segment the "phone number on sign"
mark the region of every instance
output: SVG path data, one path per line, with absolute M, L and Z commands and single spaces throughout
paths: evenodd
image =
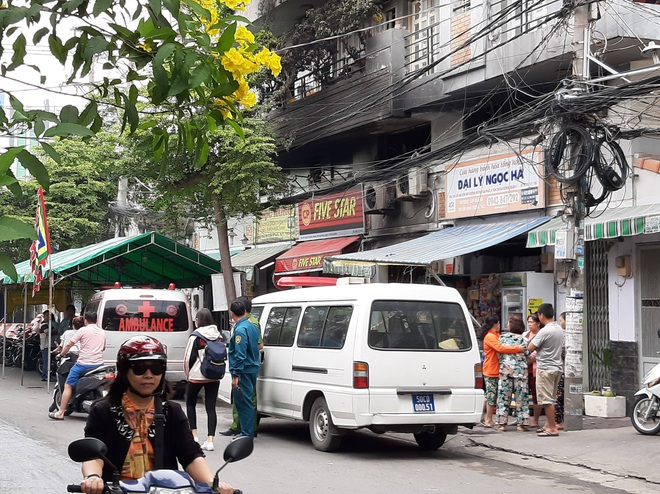
M 510 193 L 494 196 L 488 197 L 486 202 L 487 206 L 498 206 L 511 204 L 520 202 L 520 193 Z

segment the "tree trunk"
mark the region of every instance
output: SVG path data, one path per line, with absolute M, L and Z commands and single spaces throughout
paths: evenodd
M 214 214 L 218 238 L 221 261 L 221 265 L 225 289 L 228 305 L 236 299 L 236 291 L 234 283 L 230 252 L 229 247 L 227 220 L 218 196 L 214 194 L 213 199 Z

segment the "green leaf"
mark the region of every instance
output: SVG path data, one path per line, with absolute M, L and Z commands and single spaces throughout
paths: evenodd
M 12 147 L 0 155 L 0 176 L 4 176 L 7 172 L 17 156 L 24 148 L 26 146 L 18 146 L 16 147 Z
M 124 114 L 126 120 L 130 126 L 130 133 L 133 134 L 138 126 L 139 121 L 139 117 L 137 109 L 135 103 L 129 99 L 127 95 L 123 94 L 124 106 L 125 109 Z
M 43 132 L 45 131 L 45 124 L 43 120 L 37 120 L 34 122 L 33 131 L 35 135 L 35 136 L 40 137 Z
M 98 107 L 96 101 L 90 101 L 81 114 L 79 118 L 77 123 L 87 127 L 98 115 Z
M 24 35 L 20 34 L 15 40 L 12 46 L 13 53 L 12 58 L 12 62 L 7 68 L 8 71 L 11 71 L 23 64 L 23 61 L 26 54 L 26 39 Z
M 34 34 L 33 39 L 33 44 L 37 45 L 43 38 L 43 37 L 51 31 L 47 28 L 45 27 L 40 29 Z
M 156 16 L 160 16 L 161 12 L 161 0 L 149 0 L 149 6 L 153 12 Z
M 49 47 L 51 52 L 56 59 L 63 65 L 65 64 L 68 52 L 64 47 L 60 39 L 55 35 L 51 34 L 48 38 Z
M 70 0 L 66 2 L 60 7 L 63 13 L 68 14 L 69 14 L 76 10 L 85 0 Z
M 13 281 L 17 281 L 18 276 L 14 265 L 9 257 L 4 254 L 0 252 L 0 270 L 8 277 Z
M 231 119 L 228 119 L 224 121 L 226 121 L 242 139 L 245 139 L 245 134 L 243 128 L 235 121 Z
M 132 41 L 136 41 L 138 38 L 138 34 L 120 25 L 113 23 L 108 25 L 113 28 L 119 37 L 124 40 Z
M 204 82 L 211 76 L 211 70 L 207 65 L 201 64 L 196 67 L 193 71 L 192 76 L 190 80 L 190 90 L 198 87 Z
M 211 16 L 210 12 L 194 0 L 186 2 L 186 5 L 198 16 L 202 19 L 209 21 L 211 20 Z
M 10 103 L 11 107 L 19 113 L 23 115 L 25 114 L 25 111 L 22 102 L 16 98 L 12 95 L 10 95 Z
M 83 56 L 88 59 L 99 53 L 106 51 L 109 45 L 105 38 L 101 36 L 96 37 L 92 38 L 88 41 L 83 53 Z
M 216 46 L 215 51 L 222 54 L 229 50 L 233 45 L 235 41 L 236 24 L 233 23 L 227 27 L 220 37 Z
M 61 163 L 61 158 L 59 154 L 55 148 L 49 144 L 45 142 L 40 142 L 40 144 L 42 148 L 49 156 L 53 160 L 58 163 Z
M 101 14 L 107 11 L 113 4 L 113 0 L 96 0 L 92 12 L 95 17 L 97 17 Z
M 79 115 L 78 108 L 72 105 L 66 105 L 61 109 L 60 114 L 60 121 L 63 123 L 78 123 Z
M 57 137 L 55 136 L 66 137 L 71 135 L 84 136 L 93 136 L 94 132 L 88 128 L 84 126 L 78 124 L 70 123 L 61 123 L 50 128 L 44 133 L 44 137 Z
M 39 184 L 43 186 L 46 191 L 50 185 L 48 172 L 47 171 L 41 160 L 26 150 L 23 150 L 18 153 L 17 158 L 25 168 L 29 170 L 32 176 L 36 179 Z
M 134 84 L 132 84 L 129 89 L 128 96 L 129 94 L 129 100 L 134 103 L 136 103 L 138 98 L 139 92 L 137 88 Z
M 168 11 L 177 19 L 180 13 L 180 0 L 163 0 L 163 4 Z
M 36 239 L 36 232 L 33 224 L 29 224 L 14 218 L 3 216 L 0 219 L 0 242 L 9 240 L 13 240 L 23 238 Z
M 197 143 L 198 141 L 197 151 L 193 165 L 196 168 L 201 168 L 207 161 L 210 149 L 207 139 L 203 138 L 202 136 L 198 136 Z

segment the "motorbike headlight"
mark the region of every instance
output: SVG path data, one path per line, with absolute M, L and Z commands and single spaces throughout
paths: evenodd
M 152 494 L 195 494 L 195 490 L 191 487 L 175 488 L 175 489 L 160 487 L 152 487 L 149 492 Z
M 648 387 L 650 388 L 655 386 L 659 384 L 660 384 L 660 378 L 654 380 L 650 382 L 649 381 Z

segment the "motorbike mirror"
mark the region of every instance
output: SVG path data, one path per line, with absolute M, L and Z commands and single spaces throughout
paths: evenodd
M 107 452 L 107 447 L 103 442 L 98 439 L 89 437 L 91 438 L 78 439 L 69 444 L 68 451 L 69 456 L 73 461 L 80 462 L 103 458 Z
M 249 456 L 253 450 L 253 439 L 248 436 L 239 436 L 230 443 L 224 450 L 223 459 L 228 463 L 239 461 Z
M 224 450 L 223 458 L 225 462 L 215 473 L 212 486 L 213 492 L 218 492 L 219 478 L 219 473 L 227 464 L 244 459 L 252 453 L 253 449 L 253 439 L 248 436 L 239 436 L 232 441 Z

